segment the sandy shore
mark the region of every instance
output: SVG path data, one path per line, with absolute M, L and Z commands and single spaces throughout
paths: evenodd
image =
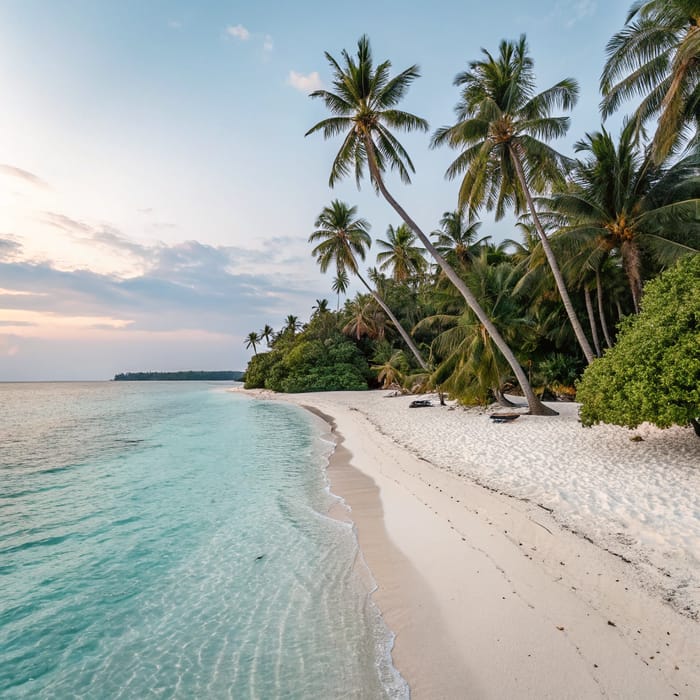
M 387 392 L 341 392 L 271 397 L 290 401 L 331 417 L 339 444 L 328 471 L 332 490 L 344 499 L 356 525 L 361 549 L 378 586 L 374 598 L 395 635 L 394 662 L 411 686 L 412 698 L 700 698 L 700 626 L 697 621 L 700 542 L 700 441 L 686 430 L 658 431 L 648 427 L 632 432 L 607 426 L 584 431 L 576 420 L 576 406 L 556 404 L 562 415 L 555 418 L 521 417 L 512 424 L 493 425 L 484 412 L 442 407 L 409 410 L 410 397 L 386 398 Z

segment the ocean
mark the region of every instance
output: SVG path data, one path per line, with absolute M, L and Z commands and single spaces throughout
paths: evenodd
M 231 384 L 198 382 L 0 383 L 0 698 L 208 698 L 259 699 L 407 698 L 407 686 L 390 661 L 391 636 L 367 591 L 367 576 L 352 526 L 326 516 L 335 498 L 329 491 L 324 472 L 332 446 L 317 419 L 298 408 L 279 402 L 258 401 L 227 391 Z

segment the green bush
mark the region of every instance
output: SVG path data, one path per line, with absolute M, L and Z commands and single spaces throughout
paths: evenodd
M 663 428 L 676 424 L 685 425 L 700 416 L 700 255 L 696 254 L 682 259 L 677 265 L 646 285 L 640 315 L 626 318 L 622 323 L 616 345 L 588 367 L 578 385 L 577 399 L 582 403 L 580 414 L 582 423 L 587 426 L 602 422 L 633 428 L 646 421 Z

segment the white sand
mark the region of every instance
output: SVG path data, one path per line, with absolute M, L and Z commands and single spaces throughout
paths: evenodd
M 443 408 L 409 409 L 410 397 L 386 398 L 387 392 L 337 392 L 274 397 L 313 407 L 334 418 L 351 466 L 336 463 L 329 471 L 332 490 L 343 496 L 351 508 L 362 550 L 379 587 L 375 597 L 390 627 L 397 633 L 394 660 L 411 685 L 413 698 L 577 698 L 600 697 L 633 698 L 700 697 L 700 586 L 700 441 L 688 428 L 659 431 L 648 426 L 634 431 L 606 426 L 584 429 L 577 422 L 576 404 L 556 404 L 560 417 L 523 416 L 511 424 L 493 424 L 484 411 Z

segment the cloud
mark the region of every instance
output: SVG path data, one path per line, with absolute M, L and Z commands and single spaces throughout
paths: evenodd
M 315 71 L 305 75 L 292 70 L 291 70 L 288 76 L 287 83 L 301 92 L 308 94 L 323 87 L 319 73 Z
M 168 20 L 167 25 L 170 29 L 178 29 L 182 28 L 182 22 L 178 20 L 177 20 L 172 19 Z
M 269 52 L 273 51 L 274 47 L 273 38 L 269 35 L 265 35 L 263 46 L 264 51 Z
M 85 223 L 71 218 L 62 214 L 51 212 L 44 212 L 45 217 L 44 221 L 49 224 L 69 233 L 90 233 L 93 231 L 92 227 Z
M 50 185 L 38 176 L 28 171 L 6 164 L 0 164 L 0 173 L 3 173 L 7 175 L 21 179 L 34 185 L 46 189 L 50 189 Z
M 21 256 L 23 247 L 18 241 L 11 237 L 0 238 L 0 261 L 7 261 L 7 262 L 18 259 Z
M 565 18 L 565 27 L 570 28 L 587 17 L 594 15 L 597 9 L 597 0 L 569 0 L 556 6 L 557 14 L 562 14 Z
M 250 37 L 250 31 L 240 24 L 233 26 L 229 26 L 225 29 L 227 34 L 236 38 L 243 41 L 247 41 Z

